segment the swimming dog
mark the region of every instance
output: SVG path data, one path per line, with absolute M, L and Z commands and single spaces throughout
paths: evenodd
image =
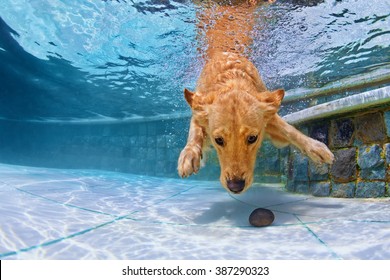
M 305 135 L 282 119 L 277 113 L 284 95 L 284 89 L 271 91 L 267 89 L 253 63 L 249 61 L 243 51 L 251 44 L 250 33 L 254 24 L 253 13 L 256 7 L 256 0 L 235 0 L 233 4 L 226 5 L 220 1 L 214 2 L 200 17 L 199 27 L 205 36 L 207 47 L 205 54 L 206 62 L 198 80 L 195 92 L 184 89 L 184 96 L 192 111 L 187 142 L 178 159 L 178 172 L 181 177 L 187 177 L 199 171 L 204 150 L 211 144 L 216 150 L 221 169 L 220 180 L 223 187 L 231 193 L 238 194 L 247 190 L 253 182 L 253 175 L 257 153 L 264 139 L 270 139 L 273 144 L 279 148 L 292 144 L 316 163 L 323 163 L 332 164 L 334 157 L 326 145 Z

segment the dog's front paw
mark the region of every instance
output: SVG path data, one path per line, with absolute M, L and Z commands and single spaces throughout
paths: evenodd
M 332 164 L 334 160 L 334 156 L 333 154 L 324 143 L 318 141 L 310 138 L 310 142 L 306 146 L 304 149 L 304 153 L 305 153 L 316 163 L 323 163 Z
M 179 157 L 178 164 L 178 170 L 179 176 L 184 177 L 182 178 L 187 177 L 193 174 L 198 172 L 200 167 L 200 161 L 202 157 L 202 151 L 200 147 L 199 146 L 187 145 L 181 152 Z

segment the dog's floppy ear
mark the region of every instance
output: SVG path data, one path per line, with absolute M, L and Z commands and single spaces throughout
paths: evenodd
M 188 89 L 184 89 L 184 95 L 186 100 L 190 107 L 191 107 L 193 116 L 198 124 L 205 127 L 207 125 L 208 117 L 208 105 L 212 103 L 214 99 L 214 95 L 203 96 L 198 93 L 194 92 L 192 92 Z
M 214 99 L 214 95 L 212 94 L 208 94 L 210 95 L 203 96 L 195 92 L 191 92 L 190 90 L 186 89 L 184 89 L 184 95 L 186 100 L 190 107 L 194 110 L 204 110 L 203 106 L 206 105 L 208 105 L 212 103 Z
M 184 95 L 186 100 L 190 107 L 193 107 L 193 98 L 195 94 L 195 93 L 192 92 L 186 88 L 184 90 Z
M 284 97 L 284 93 L 285 93 L 283 89 L 278 89 L 274 91 L 271 91 L 273 92 L 268 91 L 264 93 L 260 94 L 260 97 L 261 101 L 269 105 L 271 105 L 277 107 L 277 108 L 280 107 L 281 102 Z
M 285 93 L 283 89 L 277 89 L 279 90 L 271 91 L 273 92 L 268 91 L 260 93 L 257 97 L 257 99 L 261 102 L 264 107 L 264 111 L 271 113 L 276 113 L 278 110 L 281 104 L 281 102 L 284 97 L 284 93 Z

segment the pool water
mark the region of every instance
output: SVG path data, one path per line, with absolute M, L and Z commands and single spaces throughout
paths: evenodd
M 189 113 L 189 109 L 183 98 L 183 87 L 194 88 L 203 63 L 201 53 L 196 50 L 203 47 L 197 42 L 196 15 L 203 8 L 188 0 L 84 1 L 1 0 L 0 17 L 1 100 L 0 105 L 1 118 L 19 120 L 124 120 L 139 117 Z M 253 32 L 254 43 L 251 59 L 259 70 L 267 86 L 272 89 L 318 88 L 328 83 L 360 74 L 389 74 L 390 32 L 389 28 L 390 2 L 378 0 L 369 1 L 359 0 L 288 0 L 260 6 L 256 16 L 257 23 Z
M 180 180 L 175 173 L 177 156 L 185 142 L 190 111 L 181 93 L 184 87 L 193 88 L 204 62 L 200 50 L 205 47 L 197 43 L 197 13 L 204 8 L 188 0 L 162 0 L 130 1 L 0 0 L 0 259 L 390 259 L 390 198 L 370 199 L 335 199 L 288 193 L 282 184 L 264 184 L 258 180 L 246 194 L 229 195 L 217 181 L 219 170 L 206 169 L 212 176 L 195 177 L 196 180 Z M 366 77 L 385 77 L 382 82 L 389 83 L 390 71 L 390 1 L 336 0 L 316 0 L 310 1 L 288 0 L 258 7 L 253 35 L 254 43 L 250 56 L 270 89 L 284 87 L 288 92 L 306 92 L 344 79 Z M 248 217 L 256 207 L 265 207 L 275 212 L 275 221 L 270 227 L 256 228 L 249 225 Z M 160 177 L 150 176 L 149 169 Z

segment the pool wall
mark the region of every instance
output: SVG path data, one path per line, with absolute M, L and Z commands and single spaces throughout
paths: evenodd
M 181 131 L 177 126 L 184 126 L 185 120 L 163 121 L 154 121 L 141 123 L 115 122 L 87 122 L 83 123 L 61 122 L 6 121 L 0 120 L 0 156 L 2 162 L 14 164 L 64 168 L 89 168 L 158 176 L 173 176 L 176 172 L 177 155 L 184 143 L 184 138 L 173 135 L 173 130 Z
M 374 110 L 361 114 L 354 114 L 301 126 L 300 129 L 312 137 L 328 145 L 335 154 L 335 162 L 331 167 L 325 166 L 316 166 L 295 149 L 291 149 L 288 157 L 287 190 L 296 192 L 312 194 L 316 196 L 350 197 L 381 197 L 389 195 L 390 157 L 390 110 L 386 109 Z
M 61 168 L 81 168 L 100 169 L 153 176 L 172 177 L 177 177 L 177 160 L 181 150 L 185 146 L 190 120 L 189 116 L 171 119 L 147 121 L 100 122 L 96 121 L 75 123 L 76 122 L 49 122 L 0 120 L 0 158 L 2 163 Z M 266 161 L 258 160 L 257 165 L 257 180 L 269 182 L 280 182 L 281 166 L 279 159 L 283 151 L 275 148 L 270 144 L 266 142 L 260 153 L 268 156 Z M 220 171 L 216 154 L 212 150 L 208 155 L 207 168 L 203 168 L 193 179 L 212 180 L 218 180 Z
M 390 173 L 389 169 L 390 159 L 390 104 L 390 86 L 384 86 L 341 98 L 335 98 L 328 102 L 307 108 L 284 117 L 288 122 L 293 124 L 310 136 L 328 145 L 335 155 L 335 162 L 331 167 L 325 166 L 316 166 L 305 157 L 292 148 L 289 154 L 288 159 L 287 176 L 284 181 L 288 190 L 301 193 L 309 193 L 317 196 L 350 197 L 378 197 L 389 196 Z M 329 96 L 338 96 L 333 94 Z

